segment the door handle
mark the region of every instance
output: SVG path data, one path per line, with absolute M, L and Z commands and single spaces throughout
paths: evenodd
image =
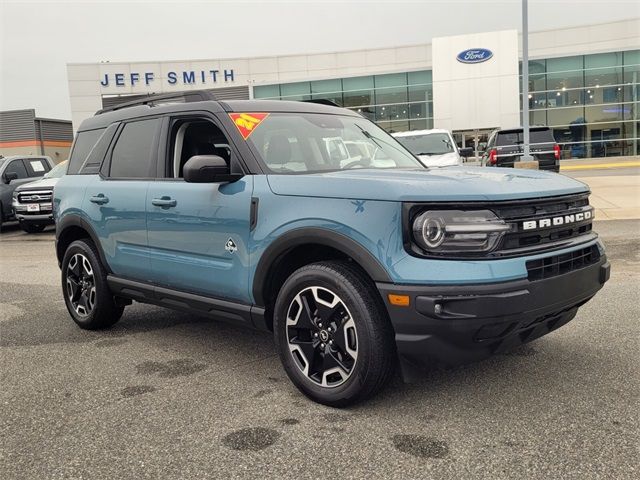
M 105 194 L 99 194 L 94 196 L 90 197 L 90 202 L 100 205 L 105 204 L 109 202 L 109 198 L 104 195 Z
M 164 208 L 169 208 L 174 207 L 177 205 L 177 201 L 167 196 L 164 196 L 160 198 L 156 198 L 152 199 L 152 205 Z

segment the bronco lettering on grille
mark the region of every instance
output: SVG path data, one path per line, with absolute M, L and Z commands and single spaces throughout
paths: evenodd
M 530 230 L 540 228 L 540 229 L 570 224 L 592 219 L 593 215 L 593 210 L 588 210 L 583 212 L 561 216 L 548 218 L 544 218 L 536 220 L 524 221 L 522 224 L 522 230 Z

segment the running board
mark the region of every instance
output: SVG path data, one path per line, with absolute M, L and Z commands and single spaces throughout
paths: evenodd
M 265 309 L 261 307 L 224 300 L 157 286 L 150 284 L 122 278 L 112 275 L 107 275 L 107 282 L 111 291 L 114 296 L 126 298 L 140 302 L 152 304 L 176 310 L 199 313 L 219 320 L 264 330 L 266 325 L 264 318 Z

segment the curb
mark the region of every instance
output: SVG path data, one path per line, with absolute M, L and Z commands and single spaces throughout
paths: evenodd
M 617 168 L 640 167 L 640 161 L 635 162 L 615 162 L 605 163 L 586 165 L 576 165 L 560 166 L 561 171 L 581 170 L 602 169 Z

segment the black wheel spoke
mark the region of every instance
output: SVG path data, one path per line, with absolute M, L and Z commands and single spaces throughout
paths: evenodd
M 340 351 L 340 353 L 345 354 L 347 353 L 345 335 L 344 329 L 342 328 L 338 328 L 333 338 L 334 345 L 336 349 Z
M 71 285 L 71 288 L 72 300 L 77 300 L 78 297 L 81 290 L 81 289 L 76 279 L 73 278 L 69 276 L 67 279 Z
M 76 262 L 71 271 L 74 275 L 77 280 L 81 277 L 82 267 L 81 263 L 81 259 L 80 259 L 76 257 Z
M 317 306 L 318 316 L 321 320 L 323 324 L 327 325 L 332 319 L 334 315 L 336 307 L 331 307 L 318 303 Z
M 344 372 L 348 374 L 352 368 L 344 362 L 344 356 L 341 361 L 339 357 L 338 352 L 329 351 L 324 357 L 324 367 L 325 371 L 333 368 L 337 367 L 341 368 Z
M 305 296 L 301 296 L 300 299 L 301 299 L 302 307 L 296 326 L 296 328 L 307 329 L 311 329 L 315 327 L 315 325 L 313 321 L 314 315 L 312 308 L 309 304 L 309 299 Z
M 88 300 L 87 293 L 84 291 L 83 291 L 80 296 L 78 300 L 78 306 L 84 307 L 85 311 L 88 311 Z

